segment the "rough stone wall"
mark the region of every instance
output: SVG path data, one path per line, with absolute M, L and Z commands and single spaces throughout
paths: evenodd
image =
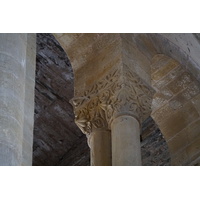
M 35 117 L 34 136 L 33 165 L 58 165 L 69 166 L 78 165 L 76 166 L 90 165 L 89 150 L 85 135 L 83 135 L 74 122 L 74 116 L 72 108 L 68 101 L 73 97 L 73 73 L 68 58 L 52 34 L 37 34 L 37 52 L 36 75 L 35 100 Z M 143 124 L 141 139 L 142 153 L 142 159 L 143 165 L 169 165 L 169 154 L 167 145 L 154 121 L 149 117 Z
M 57 42 L 51 34 L 37 34 L 37 53 L 35 97 L 35 118 L 34 133 L 33 156 L 33 165 L 72 165 L 75 163 L 78 165 L 87 165 L 89 158 L 89 149 L 87 146 L 86 139 L 84 136 L 74 123 L 74 117 L 72 107 L 69 103 L 69 101 L 73 96 L 73 73 L 68 58 Z M 74 157 L 72 156 L 78 147 L 80 153 L 85 152 L 85 160 L 81 157 L 76 153 Z M 69 157 L 69 162 L 65 161 L 65 157 Z M 73 164 L 70 160 L 71 156 L 73 159 Z
M 141 142 L 142 163 L 143 166 L 169 166 L 170 164 L 170 156 L 167 144 L 160 130 L 151 117 L 148 118 L 148 119 L 144 121 L 142 125 Z

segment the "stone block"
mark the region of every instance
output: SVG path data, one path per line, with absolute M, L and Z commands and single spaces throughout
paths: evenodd
M 104 35 L 94 34 L 90 35 L 84 34 L 85 35 L 81 37 L 76 41 L 77 45 L 75 44 L 69 49 L 67 51 L 71 64 L 75 72 L 77 68 L 79 68 L 86 64 L 89 61 L 94 59 L 100 55 L 104 54 L 104 50 L 107 54 L 105 55 L 107 56 L 112 52 L 105 49 L 111 48 L 112 45 L 112 50 L 113 52 L 113 49 L 118 48 L 117 44 L 121 44 L 121 41 L 118 34 L 102 34 Z M 92 65 L 95 65 L 95 61 L 94 64 Z
M 53 34 L 55 38 L 59 38 L 63 36 L 65 34 L 63 33 L 53 33 Z M 68 33 L 67 35 L 69 35 Z
M 168 84 L 181 74 L 185 71 L 185 70 L 184 66 L 178 66 L 172 70 L 162 79 L 161 79 L 158 81 L 157 82 L 152 80 L 152 85 L 154 88 L 159 90 L 162 91 L 162 89 L 166 87 L 167 85 Z
M 200 115 L 200 94 L 199 94 L 196 96 L 191 100 L 194 106 L 197 110 Z
M 23 115 L 24 109 L 23 100 L 19 99 L 19 97 L 14 95 L 12 95 L 12 91 L 6 94 L 5 92 L 3 93 L 1 89 L 0 92 L 0 114 L 7 116 L 16 120 L 19 125 L 22 126 L 23 122 Z
M 185 51 L 183 51 L 180 47 L 176 45 L 167 38 L 165 36 L 167 35 L 163 34 L 149 34 L 151 39 L 155 45 L 155 47 L 157 50 L 157 52 L 162 53 L 178 61 L 181 65 L 185 65 L 187 63 L 188 57 L 188 56 Z M 173 34 L 176 35 L 177 37 L 177 34 Z
M 181 92 L 176 95 L 169 101 L 169 105 L 172 109 L 177 110 L 184 106 L 184 104 L 191 100 L 194 97 L 200 93 L 200 88 L 196 82 L 192 82 L 192 83 L 188 85 L 186 89 L 185 89 Z
M 68 34 L 64 33 L 62 34 L 60 33 L 55 33 L 54 35 L 55 37 L 61 45 L 63 49 L 67 52 L 68 49 L 71 48 L 71 47 L 76 40 L 84 34 L 82 33 L 66 33 Z
M 121 49 L 122 47 L 122 53 L 125 54 L 128 59 L 134 61 L 136 66 L 140 66 L 147 74 L 150 74 L 151 70 L 150 66 L 150 62 L 148 58 L 141 52 L 138 49 L 136 45 L 133 41 L 133 40 L 128 39 L 124 37 L 123 39 L 122 37 L 122 44 Z M 135 66 L 133 65 L 132 67 L 134 68 Z
M 22 165 L 30 166 L 32 165 L 32 161 L 33 147 L 33 141 L 28 141 L 24 139 L 23 140 L 23 144 L 22 142 L 23 147 L 22 152 Z
M 12 145 L 9 145 L 2 141 L 0 141 L 0 166 L 17 166 L 21 165 L 21 152 L 17 149 L 16 148 L 11 146 Z
M 9 56 L 13 58 L 17 61 L 24 67 L 25 67 L 26 48 L 27 38 L 27 34 L 8 33 L 4 34 L 2 34 L 4 33 L 0 34 L 0 39 L 1 43 L 0 48 L 0 54 L 3 54 Z
M 0 51 L 0 64 L 1 76 L 2 75 L 2 73 L 12 74 L 14 77 L 20 79 L 18 80 L 23 80 L 25 76 L 24 68 L 23 67 L 20 62 L 15 59 L 11 56 L 6 54 L 2 54 Z M 2 78 L 1 79 L 5 77 L 3 76 L 0 77 Z
M 178 133 L 172 138 L 167 141 L 167 142 L 169 149 L 171 155 L 173 155 L 177 153 L 183 149 L 187 146 L 189 142 L 188 140 L 187 131 L 183 130 Z
M 199 46 L 199 42 L 195 35 L 190 33 L 191 34 L 186 33 L 183 33 L 179 34 L 160 34 L 163 36 L 169 41 L 170 41 L 172 47 L 176 47 L 177 51 L 171 52 L 171 56 L 176 56 L 178 61 L 178 59 L 182 61 L 183 65 L 184 64 L 188 63 L 185 61 L 189 58 L 191 58 L 197 63 L 199 63 L 199 55 L 200 51 Z M 183 55 L 184 54 L 186 55 Z
M 151 85 L 151 79 L 150 72 L 146 72 L 142 66 L 146 65 L 145 63 L 141 64 L 143 63 L 138 64 L 137 61 L 136 63 L 134 58 L 129 58 L 125 53 L 123 56 L 123 64 L 124 64 L 130 67 L 139 77 L 149 85 Z
M 151 66 L 151 73 L 154 74 L 154 73 L 159 71 L 166 67 L 167 66 L 172 64 L 173 63 L 177 63 L 178 65 L 178 62 L 167 56 L 163 54 L 157 54 L 152 58 L 151 63 L 152 63 Z
M 193 76 L 188 72 L 184 71 L 186 72 L 184 72 L 174 80 L 167 85 L 167 88 L 174 94 L 176 94 L 181 91 L 187 88 L 189 84 L 193 82 L 195 80 Z
M 200 152 L 200 138 L 198 138 L 194 140 L 194 142 L 189 145 L 188 146 L 186 149 L 186 151 L 188 155 L 189 159 L 190 157 L 190 162 L 191 162 L 197 158 L 199 156 Z
M 156 112 L 154 111 L 160 108 L 165 105 L 168 101 L 166 97 L 163 93 L 158 92 L 154 95 L 152 103 L 152 112 Z
M 188 137 L 189 142 L 191 142 L 195 140 L 196 140 L 196 138 L 200 137 L 200 119 L 198 118 L 197 120 L 193 122 L 189 125 L 186 127 L 186 129 Z
M 172 117 L 175 112 L 169 105 L 170 104 L 166 104 L 160 108 L 156 110 L 153 110 L 152 114 L 151 115 L 154 120 L 157 124 L 159 124 L 164 120 L 168 118 L 170 118 L 171 115 Z
M 152 42 L 149 38 L 149 34 L 134 34 L 134 38 L 138 49 L 150 60 L 154 57 L 153 56 L 157 54 L 157 52 L 155 48 L 153 43 Z
M 94 82 L 98 80 L 106 74 L 107 74 L 110 69 L 114 67 L 122 66 L 121 52 L 120 49 L 113 49 L 113 47 L 111 45 L 110 47 L 100 54 L 94 58 L 94 59 L 87 62 L 86 65 L 80 68 L 75 73 L 75 92 L 76 94 L 78 90 L 82 91 L 91 86 Z M 109 51 L 109 55 L 108 57 L 108 53 Z M 87 71 L 87 73 L 84 72 Z M 95 70 L 95 74 L 94 72 Z
M 24 166 L 32 166 L 32 152 L 23 152 L 23 156 L 21 165 Z
M 93 44 L 97 39 L 98 41 L 98 36 L 100 35 L 93 33 L 86 33 L 88 34 L 83 34 L 75 40 L 73 41 L 73 45 L 70 46 L 70 48 L 68 48 L 67 52 L 69 56 L 71 63 L 75 59 L 82 54 L 86 54 L 84 53 L 89 50 L 91 47 L 92 49 Z M 95 53 L 97 52 L 92 52 Z
M 34 105 L 35 91 L 34 92 L 35 88 L 35 81 L 33 81 L 33 79 L 28 78 L 26 79 L 25 92 L 25 103 L 29 104 L 30 105 Z M 30 108 L 28 109 L 32 109 L 34 108 Z
M 22 79 L 23 81 L 23 78 L 17 75 L 19 74 L 15 73 L 14 72 L 14 68 L 12 73 L 10 71 L 6 69 L 6 70 L 1 68 L 1 65 L 0 67 L 0 72 L 1 76 L 0 77 L 0 86 L 1 94 L 8 95 L 12 94 L 12 95 L 16 97 L 21 96 L 23 96 L 24 91 L 24 86 L 21 82 Z M 17 67 L 16 65 L 16 69 L 17 71 Z
M 22 124 L 19 124 L 17 120 L 11 116 L 6 115 L 1 112 L 0 113 L 0 123 L 1 121 L 0 128 L 0 141 L 3 141 L 12 146 L 18 145 L 22 143 L 22 134 L 21 132 L 22 128 Z
M 184 108 L 181 109 L 174 113 L 169 117 L 167 118 L 163 117 L 163 119 L 159 124 L 158 122 L 159 127 L 167 140 L 174 136 L 175 134 L 179 132 L 183 129 L 187 127 L 190 123 L 194 121 L 198 118 L 199 118 L 199 115 L 197 111 L 191 102 L 187 102 L 189 103 L 185 104 Z
M 27 41 L 26 58 L 26 78 L 28 78 L 33 81 L 35 81 L 35 76 L 36 60 L 36 34 L 27 34 Z
M 200 81 L 200 71 L 198 63 L 197 63 L 189 57 L 187 62 L 186 65 L 185 64 L 187 70 L 199 81 Z
M 27 120 L 26 124 L 23 129 L 23 134 L 24 132 L 23 136 L 23 140 L 29 141 L 29 143 L 33 142 L 33 128 L 34 128 L 32 123 L 31 122 Z
M 174 69 L 180 65 L 177 61 L 170 59 L 169 62 L 166 62 L 165 65 L 160 68 L 155 72 L 152 74 L 152 78 L 154 81 L 158 81 L 168 74 L 170 71 Z
M 184 150 L 175 155 L 171 155 L 171 165 L 174 166 L 182 166 L 187 165 L 188 161 L 189 163 L 189 158 L 185 149 Z
M 167 141 L 171 154 L 174 155 L 183 150 L 184 148 L 187 152 L 188 157 L 189 156 L 194 154 L 195 156 L 194 148 L 198 146 L 198 142 L 197 142 L 200 138 L 200 119 L 199 119 L 188 125 L 188 126 L 178 133 L 173 137 Z M 198 153 L 198 148 L 197 151 Z

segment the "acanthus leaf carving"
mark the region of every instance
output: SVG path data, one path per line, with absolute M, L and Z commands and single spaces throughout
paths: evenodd
M 82 131 L 84 133 L 89 135 L 94 128 L 103 128 L 110 129 L 110 125 L 113 117 L 118 115 L 122 113 L 126 113 L 132 115 L 136 118 L 141 122 L 150 114 L 151 110 L 151 104 L 154 92 L 154 90 L 144 83 L 137 74 L 133 72 L 126 66 L 121 68 L 114 69 L 101 80 L 96 82 L 92 87 L 84 92 L 83 96 L 79 97 L 72 98 L 72 105 L 74 106 L 75 118 L 76 123 Z

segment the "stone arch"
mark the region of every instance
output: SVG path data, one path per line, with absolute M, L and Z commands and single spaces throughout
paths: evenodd
M 35 97 L 35 115 L 34 132 L 33 155 L 33 165 L 47 166 L 58 165 L 89 165 L 89 150 L 86 139 L 74 122 L 74 116 L 72 107 L 69 101 L 73 96 L 74 91 L 73 74 L 72 68 L 66 54 L 55 39 L 53 35 L 44 33 L 42 34 L 37 34 L 37 49 L 36 74 Z M 85 153 L 83 158 L 81 150 L 85 152 Z
M 156 54 L 152 59 L 151 69 L 152 85 L 156 92 L 153 99 L 152 108 L 152 113 L 151 115 L 158 125 L 166 140 L 170 151 L 171 157 L 171 165 L 190 165 L 194 163 L 196 158 L 198 160 L 200 153 L 200 147 L 199 149 L 200 140 L 199 136 L 200 120 L 199 115 L 200 111 L 199 106 L 200 90 L 200 86 L 199 82 L 186 67 L 182 65 L 174 59 L 167 56 L 163 54 Z
M 163 54 L 167 56 L 172 58 L 177 61 L 192 73 L 192 75 L 197 78 L 196 79 L 200 80 L 200 64 L 199 60 L 200 48 L 199 49 L 200 39 L 199 34 L 184 33 L 178 34 L 174 34 L 153 33 L 149 34 L 134 34 L 135 42 L 139 50 L 147 57 L 151 60 L 156 54 Z
M 75 77 L 81 86 L 81 90 L 84 91 L 85 85 L 88 84 L 84 82 L 90 83 L 90 78 L 85 80 L 84 74 L 89 76 L 90 72 L 89 69 L 93 69 L 84 64 L 88 62 L 90 67 L 95 67 L 91 65 L 91 58 L 93 63 L 98 66 L 94 70 L 101 70 L 96 74 L 98 74 L 98 78 L 104 75 L 107 70 L 113 66 L 113 63 L 102 68 L 102 66 L 98 67 L 102 63 L 97 59 L 96 59 L 94 54 L 99 51 L 101 51 L 102 47 L 106 48 L 110 50 L 105 43 L 109 40 L 111 40 L 111 50 L 114 45 L 112 44 L 112 40 L 115 41 L 119 34 L 113 35 L 115 34 L 107 34 L 110 36 L 105 36 L 102 40 L 100 39 L 102 34 L 85 34 L 83 37 L 83 34 L 55 34 L 56 38 L 68 54 L 74 70 L 76 71 L 81 70 L 86 70 L 89 74 L 81 73 L 74 73 L 77 74 L 81 74 L 82 77 L 79 76 Z M 133 44 L 137 44 L 134 34 L 123 34 L 119 35 L 124 39 L 122 43 L 122 47 L 126 46 L 128 50 L 127 52 L 128 56 L 133 56 L 136 62 L 126 62 L 125 64 L 130 66 L 134 64 L 135 69 L 134 69 L 137 74 L 142 74 L 142 78 L 148 83 L 146 84 L 151 84 L 150 77 L 150 70 L 151 72 L 150 63 L 150 58 L 142 52 L 136 48 Z M 112 59 L 114 60 L 118 54 L 116 53 Z M 113 52 L 118 52 L 115 47 Z M 99 40 L 99 42 L 95 42 L 95 38 Z M 104 59 L 105 55 L 99 58 Z M 109 53 L 109 51 L 105 51 L 105 53 Z M 91 77 L 94 77 L 93 73 Z M 151 53 L 156 53 L 152 51 Z M 138 56 L 138 60 L 136 59 Z
M 132 66 L 138 75 L 149 84 L 150 76 L 152 79 L 152 85 L 156 92 L 154 96 L 152 108 L 152 116 L 160 128 L 169 146 L 172 158 L 172 165 L 191 165 L 199 156 L 199 115 L 199 75 L 200 69 L 198 57 L 195 53 L 199 51 L 195 46 L 198 42 L 193 34 L 109 34 L 105 36 L 103 41 L 99 40 L 102 34 L 86 34 L 83 38 L 81 34 L 55 34 L 57 39 L 69 55 L 74 70 L 79 71 L 77 78 L 79 84 L 82 90 L 94 80 L 84 77 L 83 70 L 88 70 L 88 72 L 93 69 L 91 62 L 86 63 L 92 57 L 96 67 L 95 69 L 98 73 L 98 78 L 102 77 L 113 64 L 98 68 L 102 59 L 105 59 L 105 54 L 99 57 L 95 57 L 95 53 L 101 51 L 101 48 L 104 48 L 106 54 L 110 53 L 117 59 L 118 51 L 117 47 L 113 48 L 122 38 L 124 41 L 119 45 L 126 48 L 126 51 L 122 58 L 131 57 L 131 62 L 124 63 Z M 109 49 L 105 43 L 110 42 Z M 96 45 L 91 45 L 94 40 Z M 85 68 L 80 69 L 83 64 Z M 78 43 L 84 38 L 81 44 Z M 148 62 L 152 62 L 151 66 Z M 76 42 L 79 37 L 79 42 Z
M 170 65 L 167 72 L 170 78 L 170 72 L 171 70 L 171 78 L 175 77 L 181 70 L 187 74 L 188 73 L 191 78 L 192 83 L 184 86 L 186 92 L 188 87 L 188 93 L 180 92 L 177 98 L 181 98 L 181 94 L 185 97 L 181 99 L 183 102 L 174 101 L 169 103 L 175 111 L 177 106 L 182 106 L 182 109 L 183 114 L 181 115 L 182 119 L 180 123 L 183 127 L 185 122 L 186 124 L 182 131 L 184 133 L 174 136 L 174 140 L 170 140 L 169 146 L 171 150 L 172 160 L 172 165 L 198 165 L 199 161 L 199 152 L 200 148 L 199 133 L 200 126 L 199 115 L 199 103 L 200 105 L 199 96 L 199 89 L 200 73 L 199 56 L 200 50 L 199 46 L 200 42 L 199 38 L 199 34 L 154 34 L 133 34 L 134 40 L 137 47 L 151 62 L 155 62 L 156 59 L 160 60 L 160 67 L 158 63 L 158 69 L 163 65 L 161 57 L 166 61 L 179 65 L 179 67 L 174 67 L 174 69 L 178 70 L 173 76 L 173 70 L 170 69 Z M 170 109 L 166 109 L 167 112 L 163 111 L 163 116 L 168 113 L 169 113 Z M 166 137 L 164 128 L 161 128 L 161 130 Z M 161 118 L 158 117 L 158 121 L 154 120 L 158 123 Z M 155 97 L 159 98 L 158 92 Z M 191 119 L 187 122 L 187 121 L 190 115 Z M 177 118 L 171 121 L 176 122 Z M 165 99 L 160 97 L 160 101 Z M 189 116 L 184 118 L 184 114 Z M 155 98 L 153 103 L 157 102 Z M 183 108 L 186 105 L 191 106 Z M 179 77 L 181 80 L 181 73 Z M 193 116 L 194 122 L 192 119 Z M 177 142 L 174 141 L 177 139 Z

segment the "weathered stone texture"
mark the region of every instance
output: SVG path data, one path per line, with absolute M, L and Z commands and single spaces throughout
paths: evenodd
M 26 71 L 25 88 L 25 92 L 24 113 L 24 117 L 23 132 L 23 136 L 22 157 L 22 165 L 29 166 L 33 165 L 32 164 L 33 141 L 33 135 L 34 115 L 34 111 L 35 83 L 35 78 L 36 58 L 36 34 L 27 34 L 27 38 L 26 59 Z
M 80 147 L 79 150 L 85 152 L 85 155 L 89 154 L 89 147 L 86 146 L 82 148 L 83 145 L 77 146 L 73 144 L 82 143 L 87 140 L 76 126 L 74 122 L 74 117 L 72 107 L 69 103 L 69 101 L 73 96 L 73 73 L 68 59 L 60 46 L 51 34 L 37 34 L 37 57 L 36 76 L 35 99 L 35 117 L 34 134 L 33 165 L 60 165 L 58 164 L 72 165 L 70 160 L 63 162 L 64 156 L 68 156 L 68 151 L 70 157 L 72 150 L 76 151 L 76 148 Z M 82 162 L 83 165 L 87 165 L 88 161 L 88 157 L 86 155 L 85 158 Z M 78 159 L 75 152 L 74 157 Z
M 194 130 L 191 124 L 195 124 L 196 121 L 199 121 L 199 111 L 198 102 L 200 90 L 200 86 L 199 82 L 191 72 L 183 65 L 181 65 L 176 61 L 162 54 L 157 54 L 152 60 L 152 83 L 154 88 L 157 92 L 154 96 L 152 107 L 153 110 L 152 115 L 153 119 L 155 120 L 162 132 L 168 144 L 172 160 L 171 165 L 188 165 L 194 161 L 198 157 L 199 153 L 199 149 L 192 146 L 196 144 L 196 138 L 193 138 L 192 135 L 200 136 L 199 133 L 196 133 L 196 128 L 194 125 Z M 155 81 L 154 77 L 155 73 L 163 75 Z M 162 69 L 166 69 L 166 64 L 167 64 L 169 70 L 167 73 Z
M 27 34 L 0 34 L 0 165 L 21 165 L 22 161 L 22 148 L 23 132 L 24 110 L 25 87 L 26 57 Z
M 160 130 L 151 117 L 148 118 L 148 119 L 144 121 L 142 125 L 141 142 L 142 163 L 143 166 L 167 166 L 171 165 L 169 149 L 164 137 L 163 136 Z
M 71 66 L 66 55 L 54 37 L 50 34 L 37 34 L 37 61 L 36 76 L 35 99 L 35 115 L 34 138 L 33 165 L 90 165 L 90 160 L 89 158 L 90 154 L 88 145 L 85 136 L 74 123 L 74 116 L 72 108 L 68 101 L 73 97 L 73 75 Z M 149 118 L 143 125 L 142 142 L 142 153 L 143 165 L 169 165 L 169 154 L 166 143 L 160 132 L 152 119 Z M 100 38 L 96 42 L 96 51 L 104 45 L 107 45 L 101 43 L 101 37 L 107 37 L 102 34 L 98 36 Z M 71 41 L 74 34 L 72 35 L 60 34 L 61 40 L 65 41 L 66 38 Z M 84 51 L 88 52 L 83 49 L 84 45 L 79 47 Z M 83 34 L 77 34 L 77 40 L 81 35 Z M 75 59 L 80 59 L 78 55 Z M 106 41 L 109 41 L 109 35 Z M 85 55 L 89 56 L 89 53 Z
M 184 34 L 185 33 L 177 34 L 166 34 L 160 33 L 158 34 L 146 34 L 149 36 L 147 36 L 151 41 L 153 43 L 157 53 L 161 53 L 166 55 L 174 59 L 184 66 L 191 72 L 193 76 L 200 80 L 200 64 L 199 54 L 200 50 L 199 45 L 199 34 L 192 34 L 188 33 Z

